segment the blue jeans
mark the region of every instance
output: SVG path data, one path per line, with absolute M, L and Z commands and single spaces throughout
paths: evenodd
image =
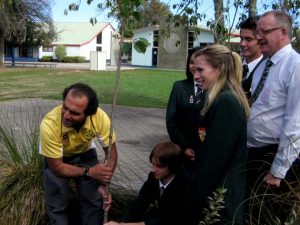
M 59 177 L 52 172 L 48 166 L 45 159 L 44 176 L 45 196 L 46 204 L 51 225 L 67 225 L 70 223 L 68 218 L 74 216 L 69 211 L 70 189 L 69 182 L 71 178 Z M 101 197 L 97 190 L 100 184 L 100 182 L 94 179 L 87 177 L 78 177 L 74 179 L 78 191 L 79 197 L 79 205 L 82 223 L 82 225 L 103 225 L 103 212 L 102 208 L 103 202 Z M 95 149 L 92 149 L 87 152 L 70 157 L 64 157 L 62 162 L 69 164 L 84 167 L 88 166 L 90 167 L 95 165 L 98 163 L 97 156 Z

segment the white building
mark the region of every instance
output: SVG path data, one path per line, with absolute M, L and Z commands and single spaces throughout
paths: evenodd
M 55 60 L 55 50 L 56 46 L 60 45 L 64 45 L 66 48 L 67 56 L 80 56 L 85 57 L 86 60 L 90 60 L 90 51 L 98 51 L 105 52 L 107 61 L 111 61 L 112 54 L 113 48 L 113 44 L 115 44 L 114 37 L 116 33 L 115 30 L 110 23 L 97 23 L 93 25 L 88 22 L 55 22 L 54 25 L 56 28 L 58 39 L 50 44 L 49 46 L 42 46 L 38 48 L 32 47 L 26 47 L 20 46 L 13 49 L 16 61 L 20 60 L 27 61 L 37 61 L 44 56 L 52 56 Z M 5 51 L 5 56 L 7 61 L 12 55 L 12 49 L 8 46 L 6 46 Z
M 159 25 L 153 25 L 155 26 L 151 26 L 140 29 L 134 31 L 133 42 L 133 43 L 141 37 L 147 39 L 147 40 L 150 44 L 147 48 L 145 53 L 139 53 L 133 46 L 132 51 L 132 65 L 145 66 L 157 66 L 158 47 L 159 29 Z
M 53 56 L 54 59 L 56 54 L 54 54 L 56 46 L 60 45 L 64 45 L 66 48 L 67 56 L 80 56 L 85 57 L 86 60 L 90 60 L 90 51 L 98 51 L 105 52 L 107 60 L 111 60 L 111 53 L 112 39 L 115 32 L 114 28 L 112 27 L 110 23 L 97 23 L 93 25 L 87 22 L 68 22 L 66 23 L 54 23 L 56 30 L 58 34 L 58 41 L 52 42 L 50 46 L 44 46 L 39 48 L 39 58 L 42 58 L 44 56 Z
M 174 65 L 167 66 L 167 68 L 184 69 L 185 62 L 180 65 L 173 59 L 179 56 L 181 61 L 185 61 L 189 49 L 191 49 L 196 46 L 205 46 L 214 43 L 214 36 L 212 32 L 208 29 L 201 29 L 200 36 L 199 34 L 195 40 L 194 36 L 194 32 L 185 30 L 174 31 L 175 30 L 171 31 L 168 37 L 162 38 L 159 33 L 160 32 L 159 25 L 155 25 L 136 30 L 134 32 L 133 42 L 138 39 L 142 37 L 146 39 L 150 44 L 147 48 L 145 53 L 141 53 L 137 52 L 133 47 L 132 50 L 132 65 L 141 66 L 150 66 L 162 68 L 166 68 L 165 63 L 160 60 L 160 54 L 164 55 L 167 53 L 171 56 L 173 61 L 175 61 Z M 167 58 L 166 61 L 170 61 L 171 58 Z

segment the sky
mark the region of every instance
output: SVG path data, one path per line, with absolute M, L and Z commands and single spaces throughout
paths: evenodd
M 89 22 L 90 18 L 96 16 L 97 14 L 96 10 L 97 2 L 101 1 L 94 0 L 92 1 L 91 5 L 87 5 L 86 0 L 81 0 L 81 5 L 77 12 L 69 12 L 68 15 L 64 15 L 64 10 L 68 8 L 69 4 L 80 1 L 80 0 L 52 0 L 53 4 L 52 3 L 52 8 L 53 18 L 54 22 Z M 214 19 L 214 9 L 212 0 L 202 0 L 200 8 L 200 12 L 205 12 L 207 16 L 207 20 Z M 98 22 L 110 22 L 115 29 L 117 29 L 117 22 L 107 17 L 107 11 L 100 16 L 96 17 Z M 160 0 L 169 5 L 172 12 L 177 13 L 172 10 L 172 5 L 176 3 L 180 2 L 180 0 Z M 268 2 L 268 0 L 258 0 L 258 14 L 263 13 L 262 6 L 260 6 L 262 2 Z M 230 2 L 229 4 L 233 5 L 233 0 L 227 0 L 223 2 L 226 7 L 226 2 Z M 231 16 L 229 24 L 232 25 L 233 16 L 233 12 L 231 12 Z M 205 27 L 206 22 L 205 20 L 200 24 Z M 100 2 L 105 2 L 103 0 Z M 233 8 L 235 7 L 230 7 Z
M 64 10 L 68 8 L 68 5 L 74 2 L 76 2 L 76 0 L 52 0 L 53 3 L 52 8 L 53 18 L 54 22 L 89 22 L 89 19 L 97 14 L 96 10 L 97 0 L 92 1 L 91 5 L 87 5 L 86 0 L 81 0 L 81 4 L 79 9 L 78 12 L 68 12 L 68 15 L 64 15 Z M 213 16 L 213 1 L 211 0 L 203 0 L 205 6 L 204 10 L 209 12 L 209 10 L 212 18 Z M 106 17 L 107 13 L 103 13 L 103 15 L 98 17 L 97 16 L 97 21 L 106 22 L 111 22 L 114 27 L 117 28 L 117 23 L 114 21 Z M 170 5 L 170 9 L 172 9 L 172 5 L 180 1 L 181 0 L 161 0 L 161 2 L 163 2 L 169 5 Z

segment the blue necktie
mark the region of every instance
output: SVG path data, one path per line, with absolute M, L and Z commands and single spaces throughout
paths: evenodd
M 248 65 L 246 64 L 244 64 L 243 67 L 243 75 L 242 79 L 246 79 L 247 75 L 249 71 Z
M 251 107 L 254 102 L 255 102 L 263 88 L 265 82 L 269 73 L 270 68 L 272 65 L 273 64 L 271 60 L 268 59 L 262 75 L 257 86 L 255 90 L 251 96 L 249 103 L 250 107 Z

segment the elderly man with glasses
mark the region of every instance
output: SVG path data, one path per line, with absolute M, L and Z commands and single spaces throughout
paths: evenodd
M 251 186 L 253 191 L 260 194 L 268 191 L 273 189 L 272 195 L 273 201 L 270 205 L 274 206 L 274 202 L 280 194 L 289 192 L 285 181 L 291 182 L 295 181 L 295 170 L 297 166 L 297 160 L 300 150 L 300 118 L 299 114 L 300 108 L 300 93 L 299 89 L 300 83 L 300 55 L 291 47 L 292 31 L 292 22 L 289 16 L 283 12 L 277 11 L 271 11 L 263 14 L 258 21 L 257 26 L 256 37 L 258 41 L 262 52 L 267 58 L 257 69 L 254 73 L 251 88 L 252 92 L 249 100 L 251 107 L 251 116 L 248 122 L 248 185 Z M 281 202 L 282 208 L 288 209 L 289 207 Z M 281 215 L 276 215 L 278 204 L 275 208 L 275 215 L 282 219 Z M 264 192 L 258 190 L 266 187 L 267 185 L 269 190 L 264 189 Z

